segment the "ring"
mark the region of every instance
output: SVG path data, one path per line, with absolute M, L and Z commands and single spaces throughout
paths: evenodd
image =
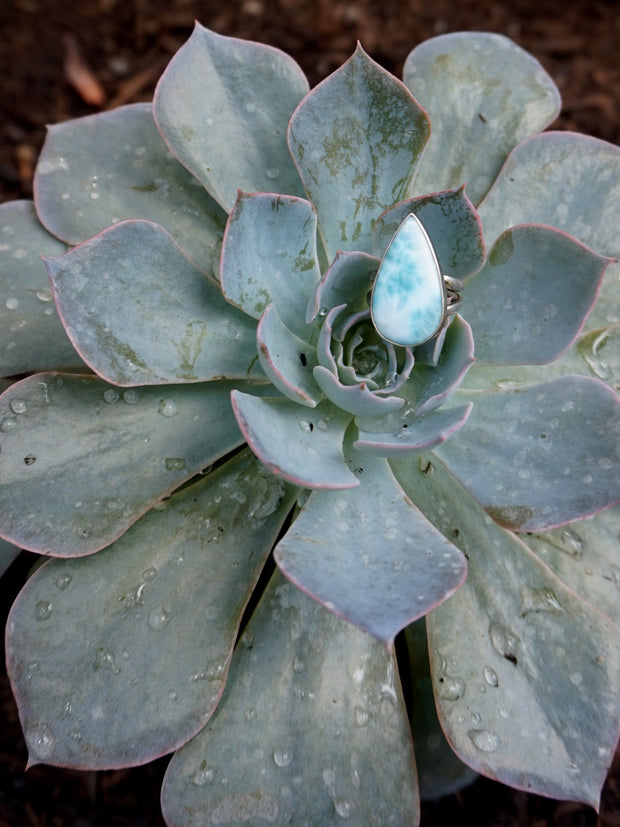
M 442 274 L 430 239 L 423 225 L 414 213 L 410 213 L 405 218 L 390 241 L 375 277 L 370 298 L 370 311 L 373 324 L 380 337 L 393 344 L 404 347 L 415 347 L 434 337 L 442 327 L 447 316 L 457 312 L 462 303 L 460 292 L 464 283 L 459 279 Z

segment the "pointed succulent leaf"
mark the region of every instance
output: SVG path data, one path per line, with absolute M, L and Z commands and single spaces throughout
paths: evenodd
M 396 457 L 408 454 L 423 452 L 443 442 L 465 424 L 472 408 L 472 403 L 444 410 L 434 411 L 419 417 L 412 414 L 402 417 L 402 423 L 398 431 L 390 433 L 360 431 L 355 446 L 365 452 L 385 457 Z
M 233 657 L 227 686 L 217 711 L 201 733 L 173 756 L 164 780 L 162 803 L 166 823 L 172 827 L 195 827 L 210 822 L 338 825 L 346 818 L 356 824 L 415 824 L 419 817 L 414 760 L 404 705 L 392 655 L 377 641 L 327 612 L 278 575 L 274 576 Z
M 12 385 L 0 398 L 0 408 L 11 408 L 12 426 L 2 428 L 2 485 L 0 489 L 0 508 L 4 514 L 0 532 L 6 539 L 25 549 L 67 557 L 93 553 L 116 539 L 149 508 L 208 465 L 244 441 L 230 408 L 230 390 L 245 383 L 218 382 L 120 391 L 96 377 L 55 374 L 37 374 Z
M 462 555 L 424 516 L 408 498 L 394 478 L 386 460 L 351 450 L 347 452 L 350 463 L 357 471 L 359 487 L 334 494 L 320 491 L 313 492 L 299 515 L 275 550 L 276 561 L 289 579 L 333 612 L 392 647 L 395 636 L 404 627 L 452 595 L 466 577 L 466 561 Z
M 582 518 L 611 505 L 620 499 L 620 403 L 616 394 L 600 381 L 579 376 L 568 376 L 535 385 L 474 396 L 474 409 L 465 426 L 451 439 L 436 448 L 437 454 L 499 524 L 516 531 L 540 531 Z
M 29 765 L 39 762 L 90 769 L 130 766 L 151 760 L 182 745 L 200 729 L 212 713 L 221 695 L 242 613 L 292 501 L 291 493 L 246 451 L 209 476 L 173 495 L 171 499 L 148 513 L 114 544 L 97 554 L 78 559 L 49 561 L 28 582 L 11 610 L 7 643 L 8 665 L 29 752 Z
M 153 223 L 139 220 L 122 222 L 60 257 L 45 259 L 63 324 L 76 348 L 90 367 L 103 378 L 118 385 L 128 386 L 205 381 L 223 378 L 246 378 L 263 375 L 257 360 L 254 321 L 231 307 L 223 298 L 218 284 L 195 267 L 165 230 Z M 114 296 L 121 296 L 123 301 L 115 301 Z
M 414 739 L 419 791 L 421 801 L 432 800 L 455 793 L 472 783 L 478 775 L 457 757 L 442 731 L 437 714 L 433 692 L 425 627 L 426 621 L 421 619 L 405 629 L 404 633 L 410 677 L 410 681 L 404 684 L 411 686 L 411 699 L 409 704 L 412 733 Z
M 509 785 L 551 797 L 585 801 L 595 807 L 620 733 L 620 634 L 608 618 L 573 593 L 515 536 L 496 525 L 443 466 L 431 457 L 423 466 L 398 460 L 394 464 L 398 481 L 439 529 L 450 536 L 468 557 L 468 578 L 455 595 L 427 616 L 433 682 L 442 728 L 462 761 L 483 774 Z
M 347 62 L 310 92 L 293 114 L 289 127 L 289 146 L 309 197 L 318 210 L 320 232 L 329 260 L 333 259 L 338 250 L 357 250 L 371 252 L 372 231 L 377 217 L 391 205 L 408 197 L 412 178 L 427 140 L 430 128 L 427 116 L 403 85 L 368 57 L 360 45 Z
M 308 90 L 307 80 L 294 60 L 279 50 L 266 45 L 224 36 L 208 30 L 197 23 L 189 40 L 175 55 L 160 80 L 155 93 L 154 104 L 155 119 L 171 151 L 204 186 L 226 212 L 231 212 L 238 188 L 253 192 L 277 191 L 292 194 L 302 194 L 301 184 L 286 147 L 286 128 L 292 112 Z
M 343 410 L 355 415 L 368 416 L 378 416 L 400 409 L 404 404 L 404 398 L 392 396 L 388 397 L 379 396 L 373 393 L 364 382 L 353 385 L 343 384 L 333 372 L 319 364 L 314 369 L 313 374 L 318 385 L 328 398 L 337 406 Z
M 456 314 L 447 329 L 439 358 L 435 366 L 418 365 L 411 381 L 416 385 L 418 390 L 415 401 L 416 413 L 422 415 L 434 410 L 446 400 L 459 386 L 474 360 L 474 341 L 470 325 L 460 315 Z
M 376 273 L 380 263 L 379 259 L 362 252 L 343 252 L 339 251 L 324 275 L 309 302 L 306 319 L 308 323 L 314 321 L 321 312 L 325 313 L 336 306 L 347 306 L 349 312 L 355 312 L 368 308 L 367 297 L 372 285 L 372 278 Z
M 620 291 L 618 287 L 620 280 L 620 261 L 617 259 L 610 264 L 605 271 L 597 302 L 586 321 L 585 330 L 591 330 L 619 323 L 620 319 Z
M 258 320 L 269 303 L 273 302 L 281 319 L 291 331 L 303 338 L 308 330 L 305 321 L 306 309 L 320 279 L 320 274 L 316 251 L 316 214 L 312 205 L 304 199 L 280 195 L 239 193 L 227 225 L 222 254 L 221 267 L 222 290 L 228 301 L 252 317 Z
M 509 155 L 493 186 L 479 208 L 486 241 L 490 247 L 505 228 L 524 223 L 537 223 L 548 224 L 566 232 L 600 254 L 612 257 L 620 256 L 620 240 L 616 228 L 617 217 L 620 210 L 620 148 L 598 139 L 572 132 L 549 132 L 528 138 Z
M 416 193 L 431 192 L 465 184 L 473 204 L 479 203 L 498 173 L 505 158 L 518 142 L 548 126 L 560 112 L 560 97 L 556 86 L 537 60 L 506 37 L 491 33 L 458 32 L 433 38 L 417 46 L 406 59 L 403 80 L 420 104 L 428 111 L 434 129 L 415 184 Z
M 251 394 L 233 391 L 231 395 L 233 409 L 244 437 L 258 458 L 276 475 L 294 484 L 310 488 L 346 488 L 356 486 L 360 483 L 345 462 L 342 448 L 344 433 L 351 417 L 325 400 L 311 410 L 287 399 L 277 398 L 260 398 Z
M 620 507 L 616 506 L 599 513 L 593 518 L 576 522 L 570 525 L 537 534 L 526 534 L 523 538 L 526 543 L 538 556 L 569 588 L 604 612 L 616 625 L 620 626 L 620 567 L 618 563 L 618 538 L 620 534 Z
M 79 368 L 84 366 L 62 327 L 57 315 L 44 266 L 39 255 L 59 255 L 66 251 L 66 246 L 50 235 L 41 225 L 30 201 L 22 200 L 0 205 L 0 375 L 9 376 L 51 368 Z
M 72 245 L 85 241 L 111 225 L 123 220 L 141 218 L 161 224 L 200 268 L 215 275 L 226 217 L 224 212 L 179 162 L 171 156 L 154 122 L 151 104 L 139 103 L 50 126 L 36 171 L 35 180 L 35 200 L 40 219 L 53 234 Z
M 600 379 L 615 391 L 620 391 L 620 324 L 615 324 L 581 333 L 571 348 L 558 359 L 548 365 L 532 366 L 503 366 L 474 364 L 464 383 L 468 389 L 474 390 L 493 388 L 509 389 L 570 374 L 582 374 Z
M 263 314 L 259 323 L 256 336 L 259 359 L 265 373 L 275 386 L 288 398 L 308 407 L 315 407 L 324 396 L 312 376 L 312 370 L 316 363 L 316 348 L 294 335 L 281 320 L 275 306 L 270 304 Z
M 463 280 L 480 269 L 484 263 L 486 253 L 480 222 L 471 202 L 462 187 L 406 200 L 387 210 L 377 221 L 374 244 L 377 255 L 383 255 L 391 239 L 407 215 L 411 213 L 415 214 L 423 225 L 432 243 L 442 273 Z
M 477 360 L 481 363 L 508 364 L 542 364 L 552 362 L 568 349 L 578 335 L 588 314 L 595 302 L 604 271 L 610 260 L 598 255 L 566 234 L 548 226 L 528 224 L 507 229 L 497 240 L 482 271 L 468 281 L 463 294 L 463 313 L 472 325 Z

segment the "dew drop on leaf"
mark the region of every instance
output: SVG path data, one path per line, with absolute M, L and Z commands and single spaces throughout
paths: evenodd
M 13 398 L 10 403 L 10 407 L 13 413 L 17 414 L 21 414 L 26 412 L 28 408 L 28 404 L 26 400 L 18 398 Z
M 170 399 L 165 398 L 160 401 L 158 412 L 165 417 L 169 418 L 173 417 L 179 413 L 178 408 L 174 401 Z
M 73 578 L 71 574 L 67 573 L 61 573 L 56 579 L 55 583 L 57 588 L 62 591 L 66 589 L 71 583 Z
M 499 685 L 499 681 L 498 676 L 496 672 L 493 668 L 489 666 L 485 666 L 483 670 L 484 679 L 489 686 L 497 687 Z
M 286 750 L 275 749 L 273 753 L 273 759 L 275 764 L 279 767 L 285 767 L 289 765 L 292 761 L 292 753 Z
M 483 752 L 492 752 L 496 751 L 500 743 L 499 736 L 493 731 L 482 729 L 474 729 L 469 731 L 468 732 L 468 736 L 476 748 Z
M 25 732 L 26 741 L 31 752 L 36 758 L 44 760 L 49 758 L 54 752 L 56 745 L 56 739 L 47 723 L 41 723 L 34 727 L 27 728 Z
M 47 620 L 51 617 L 52 611 L 52 603 L 48 601 L 42 600 L 44 601 L 38 601 L 35 607 L 35 619 L 38 621 L 43 621 Z
M 151 628 L 158 631 L 166 628 L 169 624 L 171 620 L 171 614 L 168 610 L 161 606 L 153 609 L 149 612 L 148 624 Z
M 105 402 L 112 404 L 116 403 L 119 399 L 119 392 L 112 388 L 109 388 L 104 391 L 103 397 Z

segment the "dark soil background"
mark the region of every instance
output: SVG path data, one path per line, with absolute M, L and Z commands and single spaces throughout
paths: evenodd
M 31 195 L 33 170 L 48 124 L 126 103 L 151 99 L 154 85 L 170 57 L 189 36 L 195 19 L 220 33 L 261 41 L 284 49 L 300 63 L 313 86 L 350 56 L 358 39 L 373 58 L 398 76 L 409 50 L 430 36 L 456 30 L 488 30 L 506 34 L 537 57 L 558 84 L 564 100 L 563 114 L 555 127 L 585 132 L 620 144 L 620 2 L 599 0 L 514 0 L 507 2 L 476 0 L 137 0 L 0 0 L 0 202 Z M 26 753 L 6 676 L 0 673 L 0 827 L 163 827 L 159 806 L 159 790 L 167 759 L 130 771 L 81 773 L 36 765 L 25 773 Z M 620 764 L 617 760 L 603 792 L 600 816 L 584 805 L 553 801 L 509 789 L 483 778 L 464 791 L 423 807 L 423 827 L 448 827 L 464 824 L 487 827 L 620 827 Z M 0 599 L 0 615 L 5 615 L 33 558 L 26 554 L 9 570 Z

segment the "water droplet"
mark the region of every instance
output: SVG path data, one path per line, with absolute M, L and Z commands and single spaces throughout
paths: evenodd
M 299 657 L 295 657 L 293 661 L 293 670 L 297 673 L 303 672 L 305 669 L 305 664 L 303 660 Z
M 325 432 L 329 430 L 329 420 L 327 419 L 320 419 L 317 423 L 317 428 L 322 431 Z
M 328 311 L 328 307 L 322 307 L 318 310 L 317 317 L 320 319 L 324 319 L 327 315 Z
M 0 422 L 0 431 L 7 433 L 14 429 L 17 425 L 17 419 L 11 416 L 3 418 Z
M 95 191 L 93 192 L 91 192 L 89 197 L 93 200 L 98 200 L 100 197 L 100 193 L 99 193 Z
M 550 531 L 540 536 L 545 539 L 555 547 L 576 559 L 582 555 L 583 549 L 583 540 L 573 528 L 569 527 L 563 527 L 563 528 Z
M 14 310 L 18 309 L 19 305 L 19 300 L 14 297 L 10 297 L 12 298 L 7 299 L 5 303 L 6 308 L 10 310 Z
M 607 360 L 603 358 L 602 351 L 607 343 L 610 335 L 608 330 L 602 331 L 604 332 L 585 335 L 578 345 L 578 351 L 596 377 L 603 379 L 610 379 L 613 374 L 612 368 Z
M 342 818 L 349 818 L 353 811 L 353 804 L 348 799 L 336 797 L 332 799 L 335 811 Z
M 155 630 L 163 630 L 168 626 L 171 620 L 171 613 L 161 605 L 159 607 L 152 609 L 149 613 L 148 623 L 151 628 Z
M 439 691 L 439 695 L 442 699 L 450 701 L 455 701 L 464 696 L 466 689 L 466 683 L 460 678 L 444 676 L 440 680 Z
M 121 672 L 121 668 L 116 664 L 114 654 L 105 647 L 98 647 L 96 651 L 96 655 L 92 665 L 96 670 L 100 669 L 111 672 L 114 674 L 118 674 Z
M 179 413 L 178 408 L 174 401 L 170 399 L 165 398 L 160 401 L 158 412 L 168 418 L 173 417 Z
M 206 762 L 202 761 L 199 768 L 192 777 L 193 783 L 199 786 L 202 786 L 212 781 L 215 774 L 214 768 L 207 766 Z
M 174 701 L 178 699 L 178 693 L 174 690 L 169 690 L 168 694 L 168 698 L 172 701 Z
M 61 573 L 56 579 L 55 584 L 58 589 L 62 591 L 68 587 L 72 581 L 72 575 L 69 573 Z
M 134 390 L 128 390 L 123 393 L 123 399 L 126 404 L 130 405 L 134 405 L 138 403 L 139 399 L 139 394 Z
M 252 648 L 254 644 L 254 635 L 252 631 L 246 629 L 243 634 L 241 638 L 241 642 L 243 646 L 244 646 L 248 649 Z
M 493 731 L 482 729 L 474 729 L 467 732 L 469 737 L 469 738 L 477 749 L 483 752 L 494 752 L 498 747 L 500 743 L 499 736 Z
M 520 610 L 522 617 L 531 612 L 548 612 L 554 614 L 563 614 L 564 610 L 559 603 L 553 590 L 549 587 L 535 588 L 525 586 L 521 588 L 522 603 Z
M 154 580 L 158 575 L 158 570 L 154 567 L 148 567 L 142 574 L 143 580 L 149 581 Z
M 28 408 L 28 404 L 26 400 L 18 398 L 11 399 L 10 406 L 11 410 L 16 414 L 21 414 L 26 412 Z
M 271 167 L 273 168 L 268 168 L 265 172 L 266 177 L 271 180 L 274 180 L 280 177 L 280 169 L 275 167 Z
M 120 396 L 118 391 L 113 388 L 109 388 L 104 391 L 103 398 L 104 396 L 104 401 L 110 404 L 114 404 L 119 400 Z
M 53 754 L 56 744 L 56 739 L 47 723 L 40 723 L 36 726 L 27 728 L 25 732 L 26 741 L 30 750 L 37 759 L 47 759 Z
M 183 471 L 186 467 L 186 460 L 183 458 L 177 458 L 169 457 L 165 459 L 165 466 L 166 470 L 171 471 Z
M 38 601 L 35 607 L 35 619 L 38 621 L 44 621 L 49 620 L 51 616 L 53 607 L 51 602 L 43 600 L 42 601 Z
M 489 666 L 485 666 L 483 670 L 484 679 L 489 686 L 497 687 L 499 685 L 499 681 L 498 676 L 496 672 L 493 668 Z
M 517 664 L 517 657 L 516 652 L 520 641 L 519 637 L 496 622 L 492 622 L 489 627 L 489 633 L 493 647 L 497 652 L 512 663 Z
M 369 720 L 369 716 L 368 712 L 364 708 L 360 706 L 356 706 L 354 710 L 354 719 L 356 727 L 362 727 L 366 725 Z
M 53 306 L 49 306 L 44 308 L 43 313 L 44 315 L 49 316 L 54 315 L 55 311 L 55 309 Z
M 257 716 L 257 712 L 255 708 L 249 708 L 247 709 L 246 709 L 243 716 L 245 721 L 249 721 L 255 719 Z
M 35 294 L 37 298 L 41 301 L 45 303 L 51 302 L 53 300 L 53 296 L 51 290 L 47 288 L 43 288 L 38 290 L 37 290 Z
M 275 749 L 273 753 L 273 759 L 275 763 L 278 767 L 285 767 L 291 764 L 292 760 L 292 753 L 288 751 L 284 750 Z
M 309 421 L 305 419 L 300 419 L 298 423 L 300 429 L 305 432 L 308 433 L 313 431 L 313 424 Z

